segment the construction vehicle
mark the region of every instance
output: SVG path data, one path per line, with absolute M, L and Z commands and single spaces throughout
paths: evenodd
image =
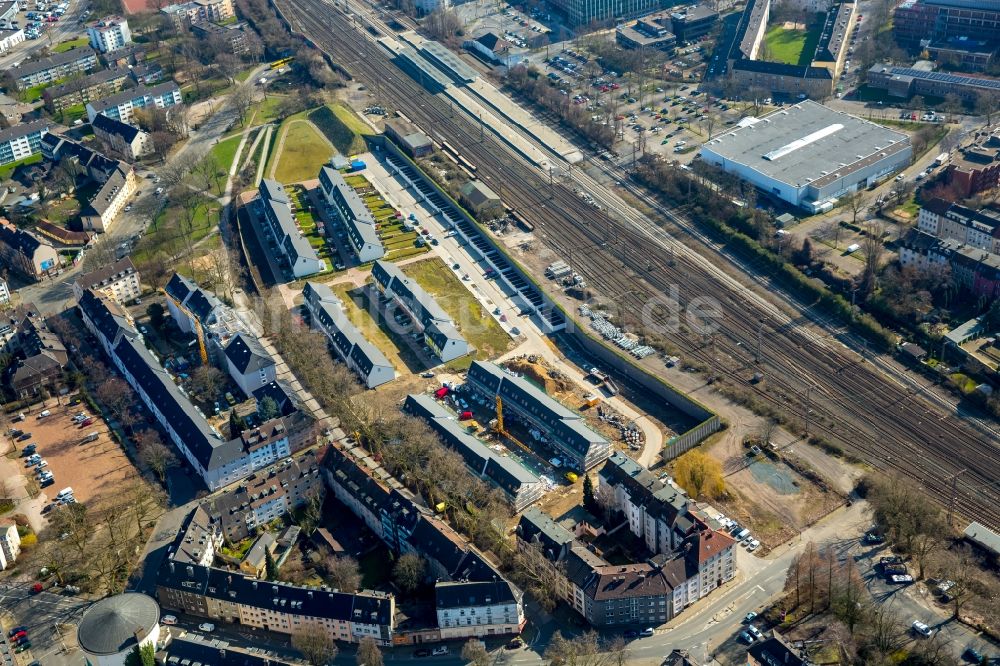
M 181 303 L 174 299 L 163 289 L 161 289 L 166 298 L 171 302 L 190 319 L 193 323 L 198 343 L 201 360 L 203 365 L 208 365 L 208 355 L 205 343 L 205 338 L 203 329 L 200 320 Z

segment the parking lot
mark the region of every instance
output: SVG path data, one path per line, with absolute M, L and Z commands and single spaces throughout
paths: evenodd
M 40 418 L 41 411 L 26 415 L 25 420 L 12 425 L 31 437 L 18 443 L 20 472 L 28 479 L 29 488 L 32 484 L 40 485 L 45 501 L 51 500 L 63 488 L 72 486 L 76 500 L 86 503 L 100 503 L 101 499 L 113 495 L 123 480 L 136 472 L 120 446 L 111 438 L 106 423 L 83 403 L 72 405 L 55 405 L 51 399 L 45 409 L 50 415 Z M 29 465 L 23 451 L 28 444 L 34 444 L 36 453 L 45 464 L 42 468 Z M 52 474 L 51 482 L 39 483 L 38 469 L 47 470 Z M 77 425 L 71 420 L 74 415 L 82 412 L 88 414 L 88 419 Z

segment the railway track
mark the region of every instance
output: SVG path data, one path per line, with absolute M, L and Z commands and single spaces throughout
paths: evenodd
M 617 214 L 613 217 L 598 212 L 560 182 L 553 182 L 506 147 L 502 142 L 437 96 L 431 94 L 389 60 L 387 55 L 352 20 L 323 0 L 273 0 L 290 24 L 365 84 L 376 85 L 420 127 L 443 136 L 478 166 L 478 174 L 502 193 L 534 227 L 544 242 L 570 261 L 603 294 L 622 301 L 630 312 L 640 312 L 652 295 L 669 293 L 670 285 L 680 285 L 685 303 L 696 297 L 714 297 L 722 301 L 726 313 L 710 346 L 679 333 L 670 339 L 686 356 L 696 359 L 763 401 L 810 425 L 810 431 L 850 451 L 876 468 L 901 473 L 915 480 L 958 513 L 1000 529 L 1000 463 L 997 459 L 997 439 L 988 427 L 972 427 L 897 380 L 876 369 L 841 342 L 850 339 L 848 332 L 832 333 L 811 331 L 809 318 L 791 319 L 764 298 L 735 282 L 701 256 L 667 238 L 656 224 L 608 197 Z M 766 348 L 767 388 L 750 383 L 756 368 L 752 356 L 761 320 L 770 331 Z M 679 251 L 663 250 L 668 242 Z M 767 286 L 766 276 L 753 276 Z

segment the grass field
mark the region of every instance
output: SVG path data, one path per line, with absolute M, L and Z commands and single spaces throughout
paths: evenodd
M 820 38 L 823 25 L 823 14 L 819 14 L 806 30 L 792 29 L 786 29 L 780 25 L 776 25 L 769 28 L 765 36 L 768 61 L 797 65 L 808 65 L 813 59 Z
M 379 324 L 373 316 L 373 310 L 369 301 L 366 289 L 357 288 L 352 285 L 330 285 L 336 295 L 343 301 L 346 315 L 349 321 L 354 324 L 367 340 L 376 346 L 399 373 L 418 372 L 424 370 L 418 358 L 407 345 L 406 341 Z
M 374 134 L 372 130 L 359 119 L 350 108 L 336 103 L 315 109 L 309 112 L 309 118 L 331 142 L 342 155 L 347 156 L 366 151 L 367 149 L 363 136 Z
M 158 256 L 167 260 L 185 251 L 189 242 L 191 246 L 207 236 L 217 225 L 219 202 L 200 195 L 193 202 L 194 213 L 190 230 L 186 229 L 186 223 L 179 205 L 168 205 L 161 210 L 150 229 L 142 239 L 132 256 L 137 265 Z
M 61 53 L 76 48 L 85 46 L 89 43 L 89 39 L 86 37 L 81 37 L 79 38 L 65 41 L 58 44 L 52 48 L 52 51 L 56 53 Z
M 286 120 L 282 125 L 276 145 L 279 154 L 271 154 L 266 172 L 273 178 L 285 184 L 317 178 L 320 167 L 330 159 L 332 150 L 330 145 L 313 125 L 297 114 Z
M 0 179 L 6 179 L 11 177 L 17 167 L 34 164 L 42 162 L 43 158 L 42 153 L 37 153 L 37 154 L 0 166 Z
M 261 124 L 275 121 L 279 119 L 278 110 L 283 101 L 288 97 L 281 95 L 269 93 L 267 98 L 254 105 L 253 109 L 252 124 Z
M 437 302 L 454 321 L 467 341 L 475 348 L 475 358 L 480 359 L 492 358 L 508 350 L 511 344 L 511 339 L 493 317 L 485 311 L 480 303 L 462 283 L 460 279 L 439 259 L 434 258 L 412 263 L 402 267 L 403 272 L 417 281 Z M 448 364 L 453 370 L 468 366 L 472 359 L 468 357 Z M 458 368 L 452 363 L 458 363 Z

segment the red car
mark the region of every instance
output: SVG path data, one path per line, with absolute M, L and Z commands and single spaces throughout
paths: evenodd
M 11 640 L 16 641 L 17 641 L 27 636 L 27 632 L 25 630 L 21 630 L 15 634 L 11 638 Z
M 94 419 L 92 418 L 88 418 L 81 422 L 80 427 L 84 427 L 92 425 L 94 423 Z

